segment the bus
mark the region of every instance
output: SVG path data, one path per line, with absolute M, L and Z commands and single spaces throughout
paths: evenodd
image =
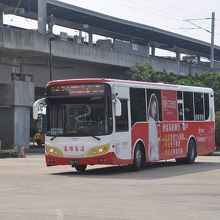
M 70 165 L 80 172 L 86 171 L 87 165 L 130 165 L 134 171 L 140 170 L 146 163 L 164 160 L 175 159 L 177 163 L 184 163 L 193 164 L 197 155 L 205 155 L 211 152 L 215 151 L 215 122 L 214 99 L 213 89 L 208 88 L 146 82 L 101 78 L 86 78 L 82 79 L 57 80 L 48 82 L 46 89 L 46 96 L 36 101 L 33 106 L 33 115 L 34 119 L 38 117 L 39 108 L 46 105 L 45 158 L 47 166 L 64 165 Z

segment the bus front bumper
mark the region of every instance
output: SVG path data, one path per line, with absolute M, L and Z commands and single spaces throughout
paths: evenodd
M 132 164 L 133 160 L 131 159 L 125 159 L 127 160 L 117 158 L 114 152 L 112 152 L 102 155 L 93 157 L 75 158 L 58 157 L 46 154 L 45 155 L 46 164 L 47 166 L 66 165 L 73 165 L 71 166 L 78 165 L 99 165 L 97 164 L 104 165 L 102 164 L 111 165 L 124 165 L 128 164 L 128 165 Z

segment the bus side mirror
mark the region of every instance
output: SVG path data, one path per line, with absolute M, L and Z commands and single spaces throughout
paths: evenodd
M 121 116 L 122 111 L 121 102 L 118 98 L 115 98 L 115 116 Z
M 39 109 L 43 109 L 41 108 L 45 107 L 46 103 L 45 102 L 45 98 L 41 98 L 43 99 L 40 99 L 34 102 L 33 107 L 33 119 L 36 120 L 38 119 L 39 111 Z

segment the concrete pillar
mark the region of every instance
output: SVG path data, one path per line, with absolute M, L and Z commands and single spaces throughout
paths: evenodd
M 155 54 L 155 47 L 153 46 L 151 46 L 151 56 L 153 56 L 154 58 Z
M 180 59 L 180 53 L 178 52 L 176 52 L 176 59 L 179 63 Z
M 18 106 L 14 106 L 13 111 L 14 123 L 13 121 L 14 127 L 14 143 L 13 145 L 18 147 L 19 148 L 23 145 L 26 149 L 29 148 L 30 136 L 30 107 L 26 107 L 22 106 L 23 107 Z
M 89 45 L 92 46 L 93 44 L 93 33 L 91 32 L 89 32 Z
M 17 147 L 23 146 L 26 148 L 30 147 L 29 146 L 30 136 L 30 111 L 34 101 L 34 84 L 33 82 L 29 82 L 16 80 L 12 80 L 12 88 L 11 86 L 13 97 L 13 105 L 12 103 L 13 114 L 14 122 L 13 120 L 14 128 L 14 146 L 19 146 Z
M 12 97 L 10 85 L 6 84 L 0 84 L 0 89 L 1 93 L 0 98 L 0 138 L 2 145 L 3 148 L 7 148 L 8 147 L 13 146 L 13 140 L 14 142 L 13 136 L 14 138 L 13 127 L 13 113 L 11 107 L 10 108 L 12 101 Z
M 83 31 L 79 30 L 79 37 L 82 38 L 82 32 Z
M 197 64 L 199 65 L 201 61 L 201 58 L 198 54 L 197 56 Z
M 3 12 L 4 11 L 0 10 L 0 27 L 3 27 L 3 23 L 4 25 L 3 20 Z
M 46 30 L 47 18 L 47 5 L 46 0 L 38 0 L 38 32 L 41 33 L 46 34 Z
M 180 72 L 180 53 L 178 52 L 176 52 L 176 56 L 177 66 L 177 74 L 181 73 Z
M 150 53 L 150 44 L 148 42 L 146 45 L 146 56 L 149 57 Z
M 29 147 L 30 135 L 30 113 L 34 100 L 34 83 L 25 81 L 17 80 L 12 80 L 10 85 L 0 84 L 1 95 L 0 100 L 0 140 L 2 141 L 2 145 L 6 148 L 15 147 L 19 147 L 23 146 L 27 149 Z

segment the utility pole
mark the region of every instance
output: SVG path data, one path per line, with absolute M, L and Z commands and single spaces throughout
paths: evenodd
M 211 40 L 210 57 L 210 68 L 214 68 L 214 38 L 215 30 L 214 32 L 215 26 L 215 12 L 212 12 L 212 17 L 207 18 L 191 19 L 183 20 L 188 22 L 197 28 L 181 28 L 184 29 L 201 29 L 211 34 Z M 206 19 L 211 19 L 211 31 L 204 28 L 194 23 L 193 21 L 202 20 L 208 20 Z
M 211 31 L 211 57 L 210 55 L 211 61 L 211 66 L 209 67 L 214 68 L 214 34 L 215 30 L 214 32 L 215 26 L 215 12 L 212 12 L 212 16 Z
M 4 26 L 3 17 L 3 11 L 4 10 L 0 9 L 0 27 L 3 27 Z

